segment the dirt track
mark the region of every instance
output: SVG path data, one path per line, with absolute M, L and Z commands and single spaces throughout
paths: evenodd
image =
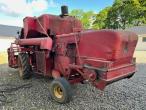
M 7 67 L 7 64 L 2 64 L 4 65 L 0 65 L 0 91 L 5 90 L 7 91 L 3 92 L 0 92 L 0 110 L 86 110 L 119 110 L 146 110 L 146 64 L 137 64 L 138 70 L 138 71 L 130 80 L 126 79 L 112 84 L 107 87 L 103 93 L 95 88 L 88 84 L 84 85 L 80 84 L 73 86 L 73 88 L 74 94 L 73 99 L 70 103 L 61 105 L 51 100 L 48 89 L 49 87 L 49 79 L 38 76 L 33 76 L 33 78 L 29 80 L 25 80 L 25 81 L 19 79 L 17 70 L 11 69 Z

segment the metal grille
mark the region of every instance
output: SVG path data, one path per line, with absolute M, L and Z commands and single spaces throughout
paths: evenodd
M 37 51 L 36 54 L 36 60 L 37 70 L 42 73 L 46 73 L 46 63 L 45 56 L 45 52 L 43 52 Z

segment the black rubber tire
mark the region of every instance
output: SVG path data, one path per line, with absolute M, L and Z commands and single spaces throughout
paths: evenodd
M 20 53 L 18 56 L 18 64 L 19 74 L 20 78 L 25 79 L 29 79 L 31 76 L 32 71 L 31 66 L 29 62 L 29 57 L 27 53 Z
M 72 95 L 72 91 L 70 83 L 64 78 L 57 78 L 59 79 L 55 79 L 51 82 L 50 87 L 50 92 L 52 99 L 53 99 L 57 102 L 63 104 L 64 103 L 68 103 L 71 99 Z M 63 94 L 61 98 L 56 97 L 55 94 L 54 90 L 56 86 L 59 86 L 62 90 L 62 92 Z
M 134 71 L 134 73 L 127 77 L 129 80 L 135 73 Z

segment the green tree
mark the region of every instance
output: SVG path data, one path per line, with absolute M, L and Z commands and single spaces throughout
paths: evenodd
M 94 20 L 95 22 L 95 17 L 96 13 L 95 15 L 93 11 L 87 11 L 89 12 L 84 12 L 83 17 L 81 20 L 85 29 L 91 29 L 93 25 Z
M 115 0 L 112 6 L 111 7 L 107 7 L 101 11 L 97 14 L 96 15 L 93 11 L 89 11 L 85 12 L 83 10 L 79 9 L 73 10 L 71 11 L 70 15 L 74 16 L 80 20 L 81 20 L 82 23 L 84 28 L 87 29 L 92 29 L 90 28 L 99 29 L 107 28 L 114 29 L 124 29 L 128 27 L 137 26 L 138 26 L 146 24 L 146 0 Z
M 84 11 L 80 9 L 75 9 L 71 11 L 70 14 L 71 16 L 75 16 L 77 19 L 81 20 L 84 14 Z
M 71 16 L 75 16 L 77 19 L 81 20 L 82 23 L 84 28 L 87 29 L 91 29 L 92 27 L 92 25 L 95 19 L 95 15 L 93 11 L 89 11 L 85 12 L 83 10 L 77 9 L 76 10 L 72 10 L 70 14 Z
M 136 20 L 138 21 L 137 24 L 138 25 L 146 24 L 146 0 L 138 0 L 140 4 L 140 9 Z
M 106 22 L 108 13 L 111 7 L 107 7 L 101 11 L 96 15 L 96 19 L 93 24 L 93 28 L 96 29 L 101 29 L 106 28 Z
M 145 18 L 143 13 L 144 7 L 143 9 L 141 3 L 140 5 L 140 0 L 115 0 L 115 1 L 107 16 L 106 26 L 109 28 L 117 29 L 120 28 L 125 29 L 126 27 L 135 26 L 141 25 L 145 24 Z

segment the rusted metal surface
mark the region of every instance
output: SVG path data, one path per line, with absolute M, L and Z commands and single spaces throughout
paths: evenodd
M 7 49 L 8 57 L 8 62 L 9 66 L 13 68 L 17 68 L 18 66 L 18 60 L 17 62 L 18 57 L 17 54 L 18 56 L 17 52 L 18 53 L 20 48 L 19 47 L 19 46 L 14 43 L 12 43 L 10 48 Z
M 82 30 L 82 26 L 79 20 L 78 20 L 73 17 L 69 16 L 63 17 L 63 18 L 58 16 L 45 14 L 37 18 L 37 21 L 36 18 L 34 17 L 26 17 L 24 20 L 24 38 L 27 38 L 33 35 L 36 35 L 37 32 L 45 34 L 49 29 L 50 31 L 50 33 L 55 33 L 57 35 L 72 33 L 76 31 L 80 31 Z M 42 29 L 39 23 L 40 21 L 41 25 L 42 25 L 44 29 Z M 38 19 L 39 21 L 38 23 Z M 45 32 L 44 30 L 45 28 Z M 32 32 L 34 33 L 31 33 Z
M 52 48 L 52 40 L 49 36 L 48 38 L 38 38 L 24 39 L 16 39 L 15 43 L 18 45 L 23 45 L 21 46 L 26 45 L 33 45 L 40 46 L 40 49 L 44 49 L 51 50 Z
M 133 58 L 133 54 L 138 40 L 137 35 L 131 32 L 124 31 L 104 30 L 83 30 L 82 27 L 81 22 L 73 17 L 68 16 L 62 17 L 63 16 L 48 15 L 46 14 L 39 17 L 26 17 L 24 20 L 24 27 L 21 33 L 20 39 L 17 39 L 15 43 L 19 46 L 18 53 L 25 52 L 29 54 L 30 58 L 30 62 L 33 69 L 39 72 L 45 76 L 48 76 L 56 78 L 60 77 L 64 77 L 72 83 L 77 83 L 82 82 L 86 80 L 90 81 L 94 86 L 100 89 L 104 89 L 106 85 L 117 80 L 121 79 L 126 78 L 132 74 L 136 71 L 136 67 Z M 17 64 L 17 59 L 13 56 L 14 52 L 14 48 L 12 46 L 8 49 L 9 61 L 9 66 L 12 67 Z
M 41 73 L 46 73 L 46 65 L 45 52 L 36 51 L 35 53 L 36 55 L 36 61 L 37 71 Z

